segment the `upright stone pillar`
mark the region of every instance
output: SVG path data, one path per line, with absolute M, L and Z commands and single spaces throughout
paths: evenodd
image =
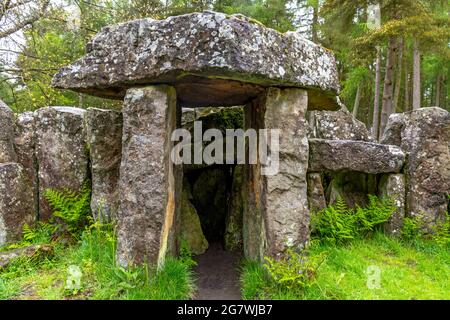
M 122 156 L 119 181 L 120 199 L 118 215 L 118 241 L 117 262 L 124 267 L 134 264 L 147 263 L 162 265 L 165 257 L 168 252 L 175 250 L 174 230 L 176 225 L 177 211 L 181 206 L 176 202 L 181 198 L 182 172 L 180 166 L 174 166 L 170 160 L 170 152 L 173 144 L 170 140 L 172 131 L 176 129 L 177 117 L 176 93 L 174 88 L 166 86 L 150 86 L 129 89 L 125 95 L 123 110 L 123 125 Z
M 390 234 L 396 236 L 400 236 L 403 223 L 405 215 L 405 206 L 406 184 L 406 180 L 404 174 L 385 174 L 380 178 L 379 187 L 379 192 L 380 196 L 386 198 L 390 199 L 394 202 L 396 209 L 385 226 L 385 230 Z
M 262 260 L 265 254 L 276 258 L 281 256 L 287 247 L 294 246 L 300 246 L 309 240 L 309 212 L 307 198 L 307 181 L 306 177 L 308 165 L 308 141 L 307 137 L 308 125 L 305 117 L 308 101 L 307 91 L 300 89 L 287 89 L 269 88 L 261 96 L 246 107 L 245 122 L 246 128 L 261 129 L 280 129 L 279 152 L 279 173 L 272 175 L 262 175 L 260 161 L 255 165 L 248 165 L 246 169 L 246 183 L 247 187 L 244 212 L 244 252 L 247 257 Z
M 12 110 L 4 103 L 0 99 L 0 163 L 16 162 L 17 160 L 13 145 L 14 133 L 14 116 Z

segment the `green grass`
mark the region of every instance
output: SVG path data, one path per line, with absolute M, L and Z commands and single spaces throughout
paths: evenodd
M 283 288 L 275 283 L 268 275 L 265 269 L 258 263 L 247 261 L 243 263 L 241 278 L 243 298 L 248 299 L 450 299 L 450 247 L 440 246 L 432 241 L 416 241 L 412 243 L 405 243 L 400 240 L 389 237 L 381 233 L 375 233 L 371 239 L 356 239 L 345 245 L 337 245 L 314 242 L 310 249 L 310 255 L 315 256 L 325 254 L 326 258 L 318 270 L 315 281 L 311 286 L 297 292 Z M 377 266 L 381 272 L 379 288 L 370 289 L 367 285 L 367 278 L 366 269 L 371 266 Z
M 115 265 L 115 249 L 116 243 L 113 227 L 94 225 L 84 232 L 80 241 L 74 245 L 66 245 L 55 243 L 55 254 L 52 258 L 40 257 L 32 259 L 24 258 L 14 261 L 12 265 L 0 271 L 0 299 L 140 299 L 159 300 L 190 299 L 195 289 L 191 266 L 178 259 L 168 258 L 163 268 L 159 271 L 143 267 L 130 268 L 126 270 Z M 66 290 L 66 284 L 69 266 L 77 266 L 82 270 L 81 285 L 80 290 Z

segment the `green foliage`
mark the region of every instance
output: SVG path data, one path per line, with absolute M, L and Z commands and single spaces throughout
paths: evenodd
M 323 241 L 334 243 L 343 243 L 355 238 L 368 235 L 374 231 L 384 223 L 388 221 L 390 216 L 395 212 L 395 205 L 391 200 L 385 199 L 378 199 L 377 197 L 369 195 L 369 204 L 363 208 L 358 206 L 353 209 L 348 207 L 342 199 L 338 198 L 335 204 L 333 204 L 313 215 L 311 219 L 311 226 L 313 235 Z
M 191 251 L 187 242 L 188 241 L 182 240 L 181 242 L 180 249 L 179 258 L 182 263 L 191 268 L 196 266 L 197 264 L 197 262 L 193 259 L 193 255 Z
M 415 217 L 405 217 L 403 221 L 403 224 L 401 234 L 403 239 L 410 242 L 420 239 L 423 235 L 421 227 L 421 221 L 419 218 Z
M 435 242 L 442 246 L 450 246 L 450 213 L 448 212 L 447 211 L 443 220 L 438 222 L 433 231 L 432 238 Z
M 294 291 L 300 291 L 307 287 L 311 286 L 315 279 L 320 265 L 325 260 L 321 257 L 310 257 L 306 249 L 295 250 L 294 248 L 288 248 L 282 257 L 278 260 L 268 257 L 264 258 L 266 262 L 264 265 L 272 279 L 279 285 L 284 288 Z
M 78 238 L 83 230 L 92 220 L 90 208 L 90 200 L 91 196 L 90 181 L 85 181 L 82 187 L 80 194 L 67 190 L 63 192 L 51 189 L 47 189 L 45 192 L 45 197 L 54 209 L 53 216 L 60 219 L 69 232 L 74 238 Z
M 241 273 L 242 295 L 244 299 L 257 299 L 332 300 L 375 300 L 392 299 L 397 300 L 448 299 L 450 290 L 450 252 L 447 247 L 438 246 L 434 241 L 427 241 L 421 240 L 412 244 L 406 243 L 400 239 L 390 237 L 380 232 L 375 232 L 372 238 L 355 239 L 350 245 L 342 246 L 317 241 L 312 243 L 309 252 L 310 258 L 326 255 L 326 259 L 320 266 L 313 283 L 302 290 L 294 291 L 276 285 L 263 266 L 257 262 L 245 261 Z M 371 266 L 379 267 L 381 271 L 381 285 L 379 289 L 368 288 L 367 283 L 367 268 Z
M 52 239 L 53 234 L 58 230 L 58 226 L 53 224 L 47 223 L 41 221 L 37 221 L 32 227 L 27 224 L 23 225 L 23 240 L 28 244 L 35 244 L 50 243 Z

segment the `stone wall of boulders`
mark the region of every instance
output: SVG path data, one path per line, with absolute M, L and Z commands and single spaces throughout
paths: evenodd
M 351 206 L 366 204 L 368 193 L 394 199 L 398 208 L 385 230 L 398 235 L 404 217 L 423 215 L 429 227 L 442 218 L 449 205 L 450 183 L 450 113 L 440 108 L 425 108 L 408 113 L 392 115 L 381 143 L 373 142 L 365 126 L 344 109 L 336 112 L 326 111 L 311 111 L 308 117 L 310 123 L 307 186 L 309 209 L 314 212 L 320 210 L 340 197 Z M 91 209 L 95 218 L 102 221 L 117 219 L 119 207 L 119 188 L 122 152 L 123 112 L 91 108 L 86 110 L 70 107 L 50 107 L 16 115 L 0 100 L 0 245 L 20 239 L 23 225 L 39 220 L 47 221 L 51 216 L 51 209 L 44 196 L 45 189 L 67 189 L 77 192 L 88 178 L 92 183 Z M 180 208 L 180 240 L 185 241 L 196 255 L 207 251 L 209 241 L 221 241 L 227 250 L 242 250 L 245 237 L 244 200 L 244 165 L 210 165 L 185 165 Z M 183 109 L 181 122 L 184 129 L 193 130 L 193 121 L 202 120 L 204 130 L 209 128 L 230 129 L 243 128 L 244 108 L 211 108 Z

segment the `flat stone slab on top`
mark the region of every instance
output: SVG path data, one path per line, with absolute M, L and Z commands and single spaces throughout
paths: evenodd
M 103 28 L 87 47 L 87 55 L 69 66 L 61 69 L 53 78 L 53 85 L 58 88 L 67 89 L 113 99 L 123 99 L 127 88 L 151 84 L 170 84 L 176 88 L 178 101 L 182 107 L 220 106 L 242 105 L 253 99 L 269 86 L 284 87 L 301 87 L 309 90 L 309 109 L 334 110 L 338 108 L 336 97 L 339 91 L 339 83 L 334 55 L 328 50 L 302 37 L 296 32 L 280 33 L 242 15 L 227 15 L 210 11 L 170 17 L 164 20 L 142 19 Z

